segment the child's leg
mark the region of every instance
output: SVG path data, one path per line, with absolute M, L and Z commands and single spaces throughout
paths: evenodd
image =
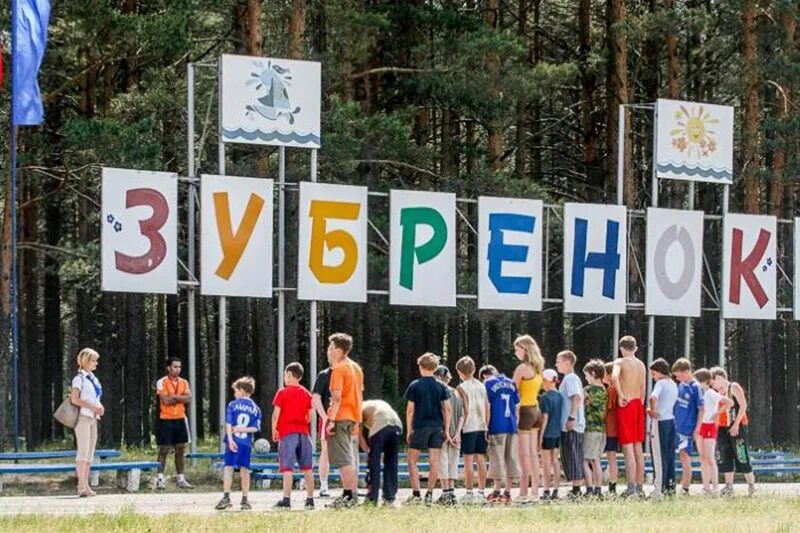
M 240 480 L 242 495 L 243 499 L 247 499 L 249 494 L 250 484 L 250 472 L 248 468 L 240 467 Z
M 559 488 L 561 479 L 561 463 L 560 458 L 558 454 L 558 450 L 555 449 L 551 451 L 552 459 L 553 479 L 551 489 L 556 490 Z
M 483 454 L 479 454 L 475 455 L 477 466 L 478 484 L 479 490 L 483 491 L 486 487 L 487 474 L 486 463 L 485 458 Z
M 681 450 L 679 454 L 681 465 L 682 472 L 681 473 L 681 485 L 683 488 L 688 490 L 691 484 L 692 475 L 691 458 L 689 454 L 685 450 Z
M 233 471 L 233 466 L 227 466 L 224 468 L 223 485 L 223 492 L 227 494 L 231 490 Z
M 283 472 L 283 498 L 291 498 L 291 493 L 293 482 L 293 470 L 288 470 Z
M 313 470 L 306 470 L 302 473 L 304 473 L 304 477 L 307 495 L 307 498 L 310 499 L 314 497 L 314 479 Z
M 530 478 L 531 476 L 531 467 L 529 454 L 531 433 L 520 431 L 518 437 L 518 451 L 521 469 L 519 493 L 520 496 L 527 496 Z
M 465 486 L 467 491 L 473 490 L 473 455 L 469 454 L 464 456 L 464 468 Z
M 593 469 L 594 483 L 594 487 L 599 489 L 602 485 L 602 471 L 601 462 L 599 458 L 594 459 L 592 467 Z
M 543 486 L 545 491 L 549 491 L 550 487 L 551 465 L 550 450 L 541 450 L 542 458 L 542 480 Z
M 410 482 L 412 490 L 417 492 L 420 490 L 419 473 L 417 464 L 420 451 L 409 447 L 407 456 L 408 460 L 408 466 Z M 433 460 L 431 457 L 430 459 L 431 463 Z
M 327 439 L 321 440 L 321 453 L 319 459 L 319 468 L 320 486 L 321 490 L 327 491 L 328 487 L 329 467 L 328 449 Z
M 718 466 L 715 459 L 716 443 L 716 439 L 708 439 L 707 446 L 707 454 L 709 472 L 712 491 L 716 492 L 718 488 Z
M 606 454 L 608 465 L 608 474 L 610 483 L 616 483 L 618 478 L 618 472 L 617 457 L 616 452 L 612 451 L 608 451 Z
M 539 491 L 539 487 L 541 472 L 540 466 L 538 445 L 539 439 L 539 429 L 533 429 L 531 433 L 530 450 L 529 452 L 531 460 L 531 495 L 534 499 L 538 499 Z
M 440 458 L 442 451 L 441 449 L 429 449 L 429 470 L 427 490 L 432 493 L 434 489 L 439 476 Z
M 593 484 L 593 474 L 592 469 L 591 460 L 584 460 L 583 464 L 585 487 L 586 485 L 587 489 L 592 488 Z

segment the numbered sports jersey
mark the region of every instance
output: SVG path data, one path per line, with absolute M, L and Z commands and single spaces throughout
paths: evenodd
M 259 429 L 261 422 L 261 412 L 259 408 L 251 398 L 241 398 L 232 401 L 228 404 L 226 414 L 226 423 L 230 424 L 235 428 L 238 426 Z M 240 446 L 251 446 L 252 443 L 253 433 L 239 433 L 233 432 L 234 441 Z
M 488 399 L 490 406 L 489 434 L 511 434 L 517 432 L 517 421 L 516 410 L 520 400 L 518 391 L 514 382 L 504 375 L 497 375 L 488 379 L 485 383 Z

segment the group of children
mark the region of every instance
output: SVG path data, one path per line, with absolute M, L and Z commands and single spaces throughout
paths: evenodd
M 443 490 L 437 504 L 458 504 L 455 491 L 462 456 L 465 492 L 461 504 L 521 504 L 558 499 L 562 473 L 572 487 L 566 498 L 602 497 L 602 459 L 605 454 L 608 467 L 608 494 L 617 494 L 617 453 L 624 452 L 628 485 L 622 497 L 643 497 L 644 467 L 642 448 L 648 432 L 654 475 L 653 496 L 676 494 L 675 453 L 679 455 L 681 467 L 680 492 L 688 494 L 692 476 L 691 456 L 699 454 L 704 494 L 717 493 L 719 472 L 724 474 L 723 494 L 732 494 L 734 472 L 744 473 L 751 495 L 755 485 L 746 442 L 747 402 L 741 385 L 729 381 L 724 368 L 692 370 L 691 363 L 682 357 L 671 366 L 663 359 L 657 359 L 648 367 L 655 386 L 646 398 L 644 365 L 635 356 L 636 340 L 626 335 L 620 341 L 621 358 L 607 363 L 593 358 L 582 368 L 586 386 L 575 371 L 577 356 L 567 349 L 556 356 L 556 369 L 546 369 L 536 341 L 526 334 L 514 340 L 515 353 L 520 362 L 510 379 L 490 364 L 477 369 L 473 358 L 461 357 L 454 366 L 460 382 L 452 388 L 450 370 L 429 352 L 417 358 L 420 377 L 406 389 L 406 442 L 408 446 L 408 470 L 412 492 L 406 504 L 431 504 L 437 481 Z M 271 436 L 278 444 L 284 495 L 276 507 L 289 507 L 294 467 L 305 473 L 306 508 L 314 508 L 313 447 L 309 432 L 312 410 L 312 395 L 300 384 L 304 368 L 292 362 L 284 373 L 285 386 L 275 394 Z M 385 401 L 363 401 L 361 445 L 369 454 L 368 502 L 376 503 L 383 457 L 383 500 L 392 504 L 397 490 L 397 456 L 402 429 L 400 418 Z M 224 495 L 216 509 L 231 507 L 229 493 L 234 466 L 242 471 L 242 509 L 248 509 L 250 443 L 260 424 L 260 411 L 250 398 L 255 384 L 251 378 L 238 379 L 233 385 L 235 399 L 227 408 Z M 430 454 L 426 493 L 422 495 L 418 465 L 421 452 Z M 512 499 L 511 490 L 518 479 L 518 495 Z M 493 491 L 486 493 L 487 479 L 493 482 Z M 650 420 L 649 432 L 645 430 L 645 411 Z

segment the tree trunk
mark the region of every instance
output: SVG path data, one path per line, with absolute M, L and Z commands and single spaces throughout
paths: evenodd
M 678 39 L 676 29 L 673 23 L 677 17 L 673 16 L 670 20 L 666 33 L 665 39 L 666 43 L 667 67 L 667 97 L 673 99 L 678 99 L 680 95 L 680 64 L 678 58 Z M 664 0 L 664 9 L 674 13 L 675 8 L 674 4 L 676 0 Z
M 304 56 L 304 40 L 307 4 L 306 0 L 292 0 L 291 5 L 291 10 L 289 23 L 288 36 L 289 45 L 288 47 L 290 59 L 302 59 Z
M 760 83 L 757 61 L 756 12 L 756 0 L 747 0 L 743 13 L 743 33 L 742 40 L 744 64 L 745 91 L 743 153 L 744 208 L 746 213 L 755 214 L 760 213 L 761 201 L 761 187 L 757 173 L 761 165 L 760 141 L 759 136 L 760 119 L 759 98 L 758 91 Z
M 600 171 L 596 128 L 594 116 L 594 96 L 596 85 L 596 75 L 589 62 L 592 44 L 591 0 L 579 0 L 578 13 L 578 24 L 580 37 L 579 52 L 581 129 L 582 129 L 583 159 L 584 171 L 590 183 L 595 186 L 602 186 L 602 175 Z
M 504 151 L 504 134 L 502 126 L 497 120 L 490 120 L 487 125 L 488 145 L 488 150 L 491 168 L 493 172 L 499 172 L 503 166 L 502 158 Z M 500 68 L 500 59 L 497 53 L 492 52 L 485 55 L 484 64 L 490 77 L 488 96 L 490 101 L 497 102 L 503 98 L 495 80 Z M 483 20 L 486 27 L 495 31 L 499 31 L 499 18 L 500 4 L 499 0 L 484 0 Z
M 624 0 L 607 0 L 607 47 L 611 55 L 607 72 L 608 115 L 607 120 L 607 148 L 608 170 L 606 178 L 606 192 L 610 195 L 612 191 L 616 191 L 617 173 L 617 144 L 618 106 L 628 103 L 627 46 L 625 24 L 627 14 Z M 632 209 L 635 205 L 636 187 L 631 175 L 632 159 L 630 136 L 630 119 L 627 115 L 624 126 L 625 136 L 624 167 L 623 171 L 624 189 L 623 197 L 625 205 Z

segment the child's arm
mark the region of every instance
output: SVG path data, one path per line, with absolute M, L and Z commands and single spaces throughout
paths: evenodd
M 658 418 L 657 407 L 657 397 L 654 393 L 649 398 L 649 403 L 648 414 L 653 418 Z
M 542 415 L 541 428 L 538 435 L 539 437 L 538 447 L 541 451 L 544 436 L 547 426 L 549 418 L 549 414 L 545 411 L 542 411 Z
M 487 400 L 485 404 L 485 416 L 487 431 L 486 429 L 488 435 L 488 429 L 490 425 L 491 413 L 491 409 L 489 401 Z
M 312 397 L 312 403 L 314 408 L 319 416 L 324 420 L 327 418 L 327 413 L 325 412 L 321 397 L 318 393 L 314 393 Z
M 700 435 L 700 428 L 702 424 L 702 421 L 704 417 L 704 406 L 703 408 L 702 406 L 698 408 L 698 417 L 696 425 L 693 436 L 695 439 L 699 439 Z
M 410 444 L 413 431 L 413 422 L 415 407 L 413 401 L 408 401 L 407 405 L 406 414 L 407 439 L 407 443 Z
M 465 424 L 469 416 L 470 411 L 469 410 L 469 401 L 467 395 L 460 386 L 456 388 L 456 390 L 460 396 L 463 402 L 463 409 L 464 413 L 463 424 Z
M 238 448 L 237 444 L 233 438 L 233 427 L 231 423 L 226 423 L 225 429 L 229 448 L 231 452 L 237 452 Z
M 281 408 L 278 406 L 274 406 L 272 417 L 271 425 L 272 439 L 275 442 L 279 441 L 279 434 L 277 428 L 278 421 L 280 416 Z
M 456 434 L 451 436 L 456 443 L 459 441 L 463 428 L 466 418 L 466 411 L 462 411 L 461 415 L 456 423 Z
M 617 362 L 615 362 L 612 373 L 611 379 L 612 385 L 617 392 L 617 397 L 618 403 L 620 407 L 624 407 L 627 405 L 628 401 L 621 388 L 620 380 L 621 368 L 620 364 Z
M 442 400 L 442 406 L 444 418 L 444 430 L 445 440 L 450 440 L 451 436 L 449 432 L 450 428 L 451 416 L 451 407 L 449 399 Z
M 731 394 L 735 397 L 739 404 L 739 409 L 731 427 L 730 432 L 731 436 L 737 436 L 739 432 L 739 427 L 746 414 L 748 406 L 743 389 L 738 383 L 733 383 L 731 386 Z

